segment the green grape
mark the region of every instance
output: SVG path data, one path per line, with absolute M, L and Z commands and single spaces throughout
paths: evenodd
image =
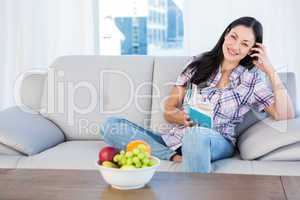
M 137 168 L 141 168 L 142 167 L 142 163 L 138 160 L 139 161 L 134 163 Z
M 142 161 L 144 165 L 148 165 L 148 164 L 150 161 L 146 156 Z
M 121 156 L 125 155 L 125 151 L 123 150 L 121 150 L 120 153 L 120 155 L 123 155 Z
M 126 158 L 131 158 L 133 155 L 134 154 L 130 151 L 129 151 L 125 153 Z
M 145 154 L 143 153 L 139 153 L 138 156 L 138 157 L 141 161 L 145 156 Z
M 122 166 L 122 161 L 120 159 L 118 162 L 119 167 L 120 166 Z
M 113 157 L 113 160 L 114 162 L 118 162 L 120 160 L 120 156 L 121 155 L 117 154 Z
M 122 157 L 121 161 L 121 165 L 125 165 L 126 164 L 126 160 L 125 156 L 123 157 Z
M 131 158 L 128 158 L 126 162 L 126 165 L 132 165 L 133 163 L 133 162 Z
M 118 159 L 119 161 L 123 159 L 122 158 L 125 156 L 120 154 L 119 153 Z
M 149 166 L 147 164 L 143 164 L 141 168 L 144 168 Z
M 148 165 L 149 166 L 154 166 L 156 163 L 157 162 L 151 159 Z
M 118 165 L 122 166 L 120 165 L 122 165 L 122 161 L 124 156 L 121 154 L 119 154 L 118 159 Z
M 140 152 L 140 150 L 136 148 L 134 149 L 133 149 L 132 153 L 133 151 L 133 155 L 138 155 Z
M 137 157 L 133 157 L 132 159 L 133 163 L 141 162 L 140 161 L 138 157 Z
M 134 157 L 132 160 L 134 164 L 137 168 L 140 168 L 142 164 L 138 157 Z

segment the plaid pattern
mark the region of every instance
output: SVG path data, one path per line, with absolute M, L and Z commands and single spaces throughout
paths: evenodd
M 214 129 L 219 133 L 229 140 L 235 145 L 236 143 L 236 135 L 234 129 L 237 124 L 243 121 L 243 116 L 252 108 L 261 111 L 274 103 L 274 97 L 272 91 L 266 84 L 262 78 L 260 73 L 256 67 L 249 71 L 242 66 L 237 66 L 232 72 L 230 76 L 230 83 L 228 87 L 223 89 L 215 88 L 221 77 L 221 68 L 208 79 L 206 87 L 199 89 L 199 93 L 213 104 L 214 108 L 213 121 L 214 119 Z M 182 125 L 174 125 L 168 129 L 162 132 L 162 137 L 168 147 L 174 150 L 181 146 L 184 133 L 188 128 L 186 128 Z M 185 72 L 187 73 L 180 74 L 176 81 L 175 85 L 182 86 L 188 86 L 190 83 L 190 79 L 192 75 L 190 71 Z M 183 101 L 183 105 L 181 109 L 184 110 L 186 105 L 187 97 L 185 97 Z

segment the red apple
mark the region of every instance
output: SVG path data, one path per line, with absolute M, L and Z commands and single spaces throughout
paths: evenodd
M 102 164 L 102 162 L 107 161 L 113 162 L 113 157 L 119 152 L 118 149 L 115 148 L 110 146 L 108 146 L 103 148 L 102 148 L 99 153 L 99 163 Z

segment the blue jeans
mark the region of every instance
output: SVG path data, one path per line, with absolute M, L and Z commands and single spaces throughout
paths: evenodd
M 183 138 L 182 152 L 183 158 L 182 169 L 187 172 L 196 172 L 207 173 L 211 172 L 211 162 L 224 158 L 232 156 L 234 152 L 234 146 L 226 139 L 217 132 L 212 129 L 201 127 L 192 127 L 186 129 L 186 132 Z M 159 134 L 156 134 L 149 130 L 143 128 L 123 118 L 111 117 L 104 123 L 101 129 L 104 140 L 106 143 L 119 149 L 125 149 L 127 144 L 128 143 L 133 140 L 144 140 L 151 146 L 153 155 L 163 160 L 169 160 L 177 152 L 168 148 Z
M 185 134 L 183 138 L 182 152 L 183 158 L 183 171 L 194 172 L 208 173 L 212 171 L 211 167 L 211 163 L 218 160 L 233 156 L 235 149 L 232 143 L 215 130 L 203 127 L 190 127 L 192 128 L 187 128 Z

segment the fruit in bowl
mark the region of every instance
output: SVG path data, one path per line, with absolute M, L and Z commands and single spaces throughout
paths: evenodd
M 151 155 L 151 147 L 144 141 L 139 140 L 128 143 L 126 150 L 119 151 L 113 147 L 104 147 L 99 153 L 99 159 L 97 163 L 98 168 L 104 179 L 108 183 L 112 185 L 112 187 L 119 189 L 135 189 L 140 188 L 150 181 L 156 170 L 160 164 L 160 160 L 157 158 Z M 106 152 L 109 148 L 109 156 L 103 156 L 102 151 Z M 114 154 L 113 158 L 110 156 Z
M 102 164 L 104 163 L 102 162 L 108 162 L 106 161 L 112 162 L 115 155 L 119 152 L 118 149 L 109 146 L 107 147 L 102 148 L 100 152 L 99 153 L 99 163 Z

